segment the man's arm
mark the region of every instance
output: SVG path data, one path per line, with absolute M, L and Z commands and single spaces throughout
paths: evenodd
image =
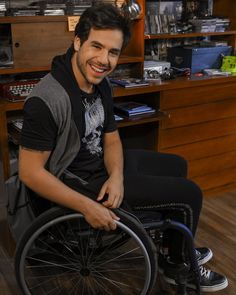
M 19 151 L 19 175 L 21 180 L 30 188 L 38 194 L 60 205 L 82 213 L 87 221 L 92 227 L 108 230 L 116 228 L 115 220 L 119 219 L 112 211 L 102 205 L 73 190 L 67 186 L 57 178 L 45 169 L 45 165 L 51 153 L 47 151 L 39 151 L 31 150 L 21 147 Z
M 108 194 L 108 200 L 103 202 L 103 205 L 110 208 L 116 208 L 120 206 L 123 200 L 124 191 L 123 182 L 123 153 L 122 146 L 118 131 L 106 133 L 104 135 L 104 163 L 108 173 L 109 177 L 102 187 L 97 200 L 100 201 L 102 200 L 105 194 Z

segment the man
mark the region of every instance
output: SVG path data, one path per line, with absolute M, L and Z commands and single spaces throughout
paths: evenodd
M 22 181 L 37 194 L 35 201 L 39 208 L 43 198 L 82 213 L 89 224 L 95 228 L 107 230 L 115 230 L 118 218 L 111 208 L 118 208 L 122 203 L 125 189 L 125 199 L 132 208 L 146 210 L 150 208 L 170 214 L 174 211 L 175 218 L 188 225 L 195 234 L 200 211 L 202 199 L 201 192 L 198 187 L 186 178 L 186 162 L 178 156 L 139 151 L 127 152 L 125 160 L 125 169 L 123 177 L 123 155 L 121 143 L 114 118 L 111 92 L 106 78 L 116 67 L 121 51 L 127 44 L 130 37 L 129 23 L 113 5 L 105 4 L 92 7 L 85 11 L 75 29 L 75 35 L 74 42 L 65 55 L 54 57 L 51 73 L 47 75 L 36 86 L 26 101 L 24 108 L 24 120 L 19 157 L 19 173 Z M 227 286 L 227 278 L 211 271 L 206 273 L 206 269 L 201 266 L 201 284 L 202 290 L 217 291 Z M 170 246 L 170 255 L 176 264 L 182 260 L 182 240 L 177 235 L 175 239 L 180 241 L 177 247 Z M 212 258 L 212 252 L 206 248 L 200 248 L 197 253 L 199 266 Z

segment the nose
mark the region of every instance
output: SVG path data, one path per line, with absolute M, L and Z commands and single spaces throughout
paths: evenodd
M 107 65 L 109 62 L 109 52 L 106 50 L 101 50 L 99 57 L 99 62 L 104 65 Z

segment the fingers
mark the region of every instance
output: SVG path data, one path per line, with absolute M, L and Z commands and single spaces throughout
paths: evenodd
M 119 208 L 123 200 L 124 191 L 123 184 L 122 185 L 119 181 L 118 183 L 110 179 L 110 181 L 106 181 L 103 185 L 98 195 L 97 200 L 98 202 L 102 202 L 103 205 L 108 208 Z
M 115 222 L 111 222 L 113 223 L 109 223 L 109 225 L 103 226 L 101 229 L 106 231 L 115 230 L 117 226 Z
M 120 219 L 121 218 L 117 216 L 113 211 L 109 210 L 109 212 L 111 216 L 113 219 L 114 220 L 115 220 L 119 221 Z
M 89 210 L 85 217 L 86 220 L 93 228 L 107 231 L 114 230 L 115 230 L 117 226 L 116 223 L 120 218 L 112 211 L 101 204 L 94 202 L 93 205 L 93 210 Z
M 107 200 L 102 203 L 105 207 L 110 208 L 119 208 L 123 200 L 123 195 L 115 195 L 109 194 L 108 200 Z
M 116 220 L 117 221 L 121 219 L 112 211 L 108 209 L 109 211 L 108 210 L 111 219 L 109 221 L 106 225 L 103 225 L 100 229 L 107 231 L 114 230 L 117 228 Z
M 103 199 L 105 194 L 106 194 L 106 188 L 107 187 L 103 186 L 100 191 L 98 196 L 97 199 L 98 202 L 102 200 Z

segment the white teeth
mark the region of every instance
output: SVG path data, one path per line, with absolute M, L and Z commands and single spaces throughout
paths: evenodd
M 96 68 L 97 67 L 91 66 L 94 71 L 101 73 L 105 72 L 105 70 Z

